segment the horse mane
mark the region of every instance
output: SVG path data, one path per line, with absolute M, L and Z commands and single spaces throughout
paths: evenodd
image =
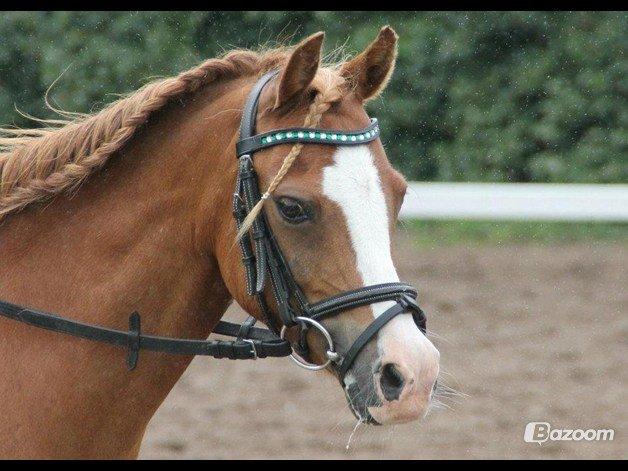
M 194 92 L 207 85 L 222 79 L 233 78 L 249 74 L 260 74 L 279 66 L 289 58 L 288 48 L 281 47 L 263 52 L 244 50 L 234 50 L 219 58 L 209 59 L 199 65 L 176 76 L 154 81 L 123 98 L 111 103 L 100 111 L 93 114 L 58 112 L 66 119 L 48 120 L 34 119 L 45 126 L 29 129 L 0 129 L 0 221 L 9 214 L 18 211 L 31 204 L 64 192 L 76 189 L 83 181 L 106 163 L 110 157 L 121 149 L 147 121 L 153 113 L 161 109 L 172 100 Z

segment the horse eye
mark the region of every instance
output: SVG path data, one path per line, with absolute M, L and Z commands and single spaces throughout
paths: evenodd
M 304 205 L 301 201 L 287 197 L 281 197 L 274 200 L 283 219 L 292 224 L 297 224 L 310 219 L 310 216 Z

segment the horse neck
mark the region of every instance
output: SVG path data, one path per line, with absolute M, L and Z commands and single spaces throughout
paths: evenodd
M 213 251 L 212 227 L 224 228 L 230 218 L 228 195 L 232 195 L 236 159 L 224 152 L 232 147 L 239 117 L 230 92 L 243 84 L 236 81 L 208 88 L 182 104 L 173 104 L 153 117 L 150 123 L 119 155 L 112 158 L 101 172 L 91 177 L 73 197 L 59 196 L 46 206 L 32 207 L 7 219 L 0 228 L 0 258 L 4 263 L 0 275 L 0 298 L 82 321 L 125 330 L 130 312 L 141 312 L 143 332 L 172 337 L 206 338 L 231 301 L 221 277 Z M 12 426 L 19 424 L 30 436 L 16 437 L 6 452 L 10 455 L 41 443 L 52 443 L 55 431 L 63 430 L 63 437 L 48 452 L 63 455 L 64 445 L 70 455 L 113 456 L 135 452 L 147 422 L 190 362 L 191 358 L 141 352 L 138 370 L 126 372 L 124 350 L 18 324 L 0 317 L 0 357 L 4 359 L 0 366 L 0 397 L 21 396 L 18 402 L 7 400 L 0 407 L 0 415 L 11 419 L 0 426 L 0 436 L 14 436 Z M 36 418 L 46 426 L 35 424 L 29 410 L 19 405 L 50 403 L 55 414 Z M 92 424 L 100 435 L 84 438 L 84 429 Z

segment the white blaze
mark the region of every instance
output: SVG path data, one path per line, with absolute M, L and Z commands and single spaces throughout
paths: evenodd
M 357 260 L 357 267 L 365 286 L 383 283 L 400 281 L 392 261 L 387 207 L 378 172 L 373 161 L 373 156 L 367 146 L 345 146 L 337 149 L 334 155 L 334 165 L 324 167 L 322 190 L 325 195 L 340 206 L 345 217 L 351 241 Z M 373 306 L 373 313 L 376 318 L 393 304 L 390 302 L 382 302 Z
M 400 281 L 392 260 L 389 227 L 389 217 L 385 197 L 373 156 L 368 146 L 340 146 L 334 154 L 334 164 L 324 168 L 323 173 L 322 189 L 325 196 L 340 206 L 344 216 L 357 263 L 357 269 L 365 286 L 376 284 Z M 434 378 L 438 371 L 438 352 L 415 324 L 410 314 L 402 314 L 391 320 L 378 334 L 378 345 L 383 360 L 410 367 L 414 378 Z M 395 303 L 391 301 L 375 303 L 371 306 L 374 317 L 378 317 Z M 425 390 L 421 394 L 430 395 L 432 382 L 428 382 Z M 349 376 L 346 381 L 354 380 Z

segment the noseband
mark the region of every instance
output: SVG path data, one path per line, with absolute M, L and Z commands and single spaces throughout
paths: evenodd
M 246 277 L 247 294 L 256 298 L 266 324 L 283 339 L 287 328 L 301 326 L 300 340 L 295 347 L 301 357 L 291 356 L 296 363 L 308 369 L 322 369 L 333 364 L 340 380 L 344 384 L 345 375 L 360 351 L 387 323 L 399 314 L 410 312 L 419 328 L 425 333 L 426 327 L 426 316 L 416 303 L 417 291 L 407 284 L 395 282 L 368 286 L 342 293 L 315 303 L 310 303 L 294 278 L 276 239 L 262 212 L 253 222 L 250 232 L 239 240 Z M 262 77 L 252 89 L 245 105 L 240 128 L 240 139 L 236 147 L 239 164 L 233 203 L 233 213 L 239 231 L 246 216 L 261 198 L 259 186 L 253 163 L 253 154 L 263 149 L 287 143 L 319 144 L 337 146 L 364 145 L 379 138 L 379 126 L 374 118 L 368 127 L 355 131 L 346 131 L 306 128 L 292 128 L 275 130 L 261 134 L 255 134 L 258 103 L 263 89 L 278 73 L 274 71 Z M 351 309 L 384 301 L 391 301 L 395 304 L 379 316 L 368 326 L 343 355 L 335 351 L 332 337 L 321 322 Z M 305 362 L 302 357 L 308 353 L 304 335 L 311 326 L 321 332 L 328 342 L 327 361 L 320 365 Z M 280 327 L 275 324 L 265 298 L 265 288 L 269 283 L 281 322 Z
M 309 303 L 290 270 L 263 213 L 253 221 L 252 229 L 239 240 L 246 277 L 247 294 L 256 297 L 265 322 L 271 330 L 254 327 L 255 320 L 252 316 L 241 325 L 219 321 L 213 333 L 234 337 L 235 341 L 180 339 L 142 334 L 140 315 L 134 311 L 129 318 L 129 331 L 123 331 L 87 324 L 42 311 L 38 311 L 0 300 L 0 315 L 29 325 L 86 339 L 124 347 L 128 350 L 127 365 L 130 370 L 136 368 L 140 350 L 186 355 L 200 355 L 232 359 L 250 359 L 291 356 L 296 363 L 305 368 L 315 370 L 333 366 L 343 386 L 346 373 L 363 347 L 392 319 L 402 313 L 410 312 L 419 328 L 426 333 L 426 316 L 416 303 L 417 291 L 409 285 L 397 282 L 373 285 L 342 293 L 315 303 Z M 377 120 L 373 119 L 368 127 L 357 131 L 342 131 L 306 128 L 281 129 L 261 134 L 255 134 L 257 111 L 260 95 L 266 84 L 278 74 L 274 71 L 263 76 L 252 89 L 244 107 L 237 147 L 238 169 L 233 202 L 233 214 L 239 231 L 247 214 L 261 199 L 258 181 L 253 165 L 253 154 L 260 150 L 287 143 L 301 143 L 340 146 L 362 145 L 377 139 L 379 135 Z M 327 319 L 354 308 L 390 300 L 395 304 L 379 316 L 362 332 L 346 352 L 342 354 L 335 351 L 333 338 L 321 322 Z M 312 327 L 320 331 L 328 343 L 327 361 L 319 366 L 302 360 L 307 354 L 306 332 Z M 287 329 L 300 325 L 301 335 L 295 347 L 300 357 L 294 355 L 292 346 L 284 337 Z M 273 299 L 281 324 L 276 325 L 265 297 L 265 287 L 270 284 Z

